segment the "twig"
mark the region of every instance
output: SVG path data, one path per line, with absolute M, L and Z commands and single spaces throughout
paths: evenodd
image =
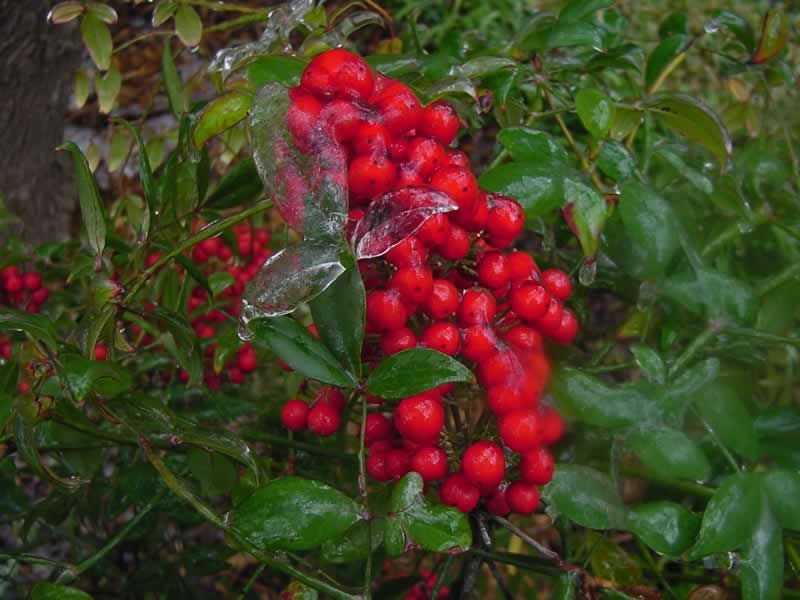
M 256 570 L 250 577 L 239 595 L 238 595 L 236 600 L 244 600 L 246 595 L 255 583 L 263 571 L 267 567 L 266 563 L 261 563 Z
M 524 542 L 533 548 L 543 556 L 555 562 L 559 565 L 563 564 L 561 557 L 555 552 L 545 547 L 522 530 L 503 517 L 494 514 L 491 518 L 496 522 L 504 527 L 519 537 Z

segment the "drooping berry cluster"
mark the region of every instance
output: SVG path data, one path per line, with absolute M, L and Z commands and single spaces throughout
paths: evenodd
M 38 313 L 49 296 L 49 289 L 43 286 L 42 275 L 36 271 L 20 272 L 17 266 L 13 265 L 0 270 L 0 305 L 14 307 L 33 313 Z
M 524 227 L 525 213 L 514 199 L 480 189 L 464 152 L 450 148 L 461 126 L 455 109 L 441 100 L 423 107 L 409 87 L 372 71 L 362 58 L 339 48 L 317 56 L 305 69 L 299 87 L 290 90 L 287 126 L 300 153 L 316 153 L 320 128 L 326 128 L 346 155 L 351 225 L 363 217 L 369 206 L 384 194 L 412 186 L 450 197 L 456 209 L 434 215 L 382 257 L 358 263 L 368 291 L 366 309 L 368 341 L 362 358 L 371 365 L 401 350 L 425 346 L 462 359 L 477 372 L 479 387 L 444 385 L 393 404 L 373 399 L 379 410 L 368 415 L 365 425 L 368 475 L 379 481 L 396 480 L 412 470 L 418 472 L 426 483 L 441 481 L 441 501 L 468 513 L 483 499 L 487 509 L 499 513 L 533 513 L 539 502 L 538 486 L 550 481 L 554 461 L 546 447 L 560 438 L 564 424 L 556 411 L 539 403 L 550 369 L 541 338 L 569 345 L 578 333 L 578 320 L 564 304 L 572 292 L 569 276 L 557 269 L 540 270 L 530 254 L 510 249 Z M 488 439 L 464 440 L 460 431 L 445 430 L 448 405 L 456 411 L 478 393 L 498 421 L 482 430 Z M 302 399 L 292 399 L 282 410 L 283 423 L 295 432 L 307 428 L 323 436 L 337 430 L 340 421 L 331 419 L 330 430 L 311 425 L 314 411 L 331 412 L 328 401 L 318 397 L 310 409 Z

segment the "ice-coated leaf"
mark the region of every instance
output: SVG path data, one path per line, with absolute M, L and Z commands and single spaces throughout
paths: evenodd
M 306 243 L 288 247 L 271 256 L 254 279 L 248 286 L 243 299 L 242 312 L 244 324 L 255 318 L 279 316 L 293 312 L 301 303 L 310 301 L 325 290 L 345 269 L 339 259 L 337 246 L 329 242 L 320 244 Z
M 371 203 L 365 215 L 357 224 L 352 235 L 351 242 L 358 259 L 374 258 L 382 255 L 411 235 L 430 217 L 436 214 L 456 210 L 458 206 L 449 195 L 426 186 L 412 186 L 389 192 Z
M 346 222 L 348 209 L 347 168 L 347 154 L 333 136 L 332 125 L 326 125 L 321 121 L 312 131 L 308 138 L 294 139 L 287 126 L 287 114 L 290 104 L 288 92 L 282 85 L 272 83 L 263 87 L 254 99 L 248 121 L 253 157 L 266 190 L 283 218 L 292 229 L 303 233 L 305 239 L 330 239 L 340 236 Z

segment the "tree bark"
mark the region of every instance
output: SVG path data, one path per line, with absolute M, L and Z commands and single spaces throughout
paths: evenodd
M 49 8 L 55 4 L 55 0 L 0 0 L 0 77 L 0 192 L 5 198 L 7 205 L 23 222 L 16 232 L 32 245 L 64 240 L 70 236 L 77 197 L 74 187 L 69 159 L 54 149 L 63 142 L 65 114 L 71 94 L 74 74 L 80 60 L 82 47 L 77 23 L 58 26 L 48 24 L 46 18 Z

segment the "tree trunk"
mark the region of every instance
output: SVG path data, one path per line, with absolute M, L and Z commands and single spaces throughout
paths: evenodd
M 51 0 L 0 0 L 0 76 L 0 192 L 5 198 L 8 207 L 23 220 L 17 232 L 29 243 L 34 245 L 67 239 L 70 235 L 77 197 L 74 189 L 69 159 L 54 149 L 63 142 L 65 112 L 71 95 L 73 78 L 81 56 L 81 43 L 77 22 L 64 26 L 49 25 L 46 20 L 48 10 L 55 2 Z

